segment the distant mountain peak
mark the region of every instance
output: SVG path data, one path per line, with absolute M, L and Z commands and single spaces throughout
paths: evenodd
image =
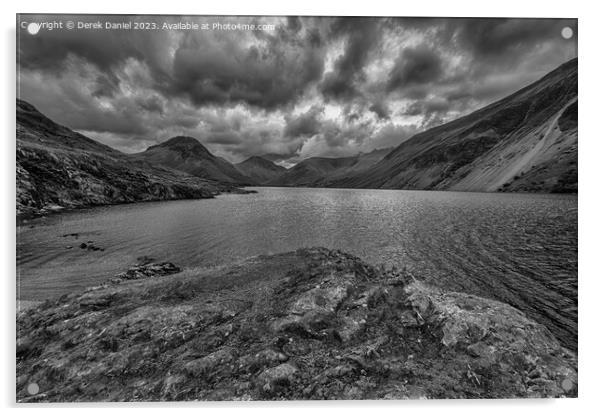
M 239 165 L 244 165 L 253 164 L 268 167 L 279 166 L 277 165 L 271 161 L 260 156 L 254 155 L 255 156 L 251 156 L 238 164 Z
M 150 147 L 145 151 L 136 155 L 151 163 L 161 165 L 199 177 L 206 179 L 227 183 L 243 185 L 253 184 L 253 181 L 247 177 L 228 161 L 211 153 L 198 139 L 188 136 L 175 136 L 164 142 Z
M 196 138 L 189 136 L 175 136 L 162 143 L 156 146 L 168 147 L 177 146 L 199 146 L 204 147 Z
M 214 158 L 215 156 L 211 154 L 207 148 L 196 138 L 188 136 L 177 136 L 171 138 L 164 142 L 149 147 L 147 151 L 151 150 L 166 149 L 179 152 L 182 156 L 193 155 L 205 158 Z
M 260 156 L 255 155 L 248 158 L 242 162 L 238 163 L 236 166 L 239 170 L 259 184 L 264 184 L 271 181 L 284 172 L 286 172 L 286 168 L 278 165 Z

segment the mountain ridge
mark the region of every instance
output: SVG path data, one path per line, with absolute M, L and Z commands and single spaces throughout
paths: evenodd
M 205 146 L 199 141 L 195 138 L 190 136 L 175 136 L 167 140 L 158 144 L 154 145 L 148 147 L 147 150 L 158 148 L 173 148 L 185 150 L 193 151 L 201 153 L 205 153 L 213 156 Z
M 348 175 L 361 172 L 381 159 L 392 149 L 385 148 L 383 149 L 377 149 L 367 153 L 362 153 L 352 156 L 339 158 L 317 157 L 313 157 L 305 159 L 290 168 L 279 177 L 268 183 L 268 185 L 275 186 L 307 186 L 312 187 L 323 186 L 337 177 L 344 177 Z
M 258 184 L 263 185 L 268 183 L 287 171 L 287 169 L 274 163 L 269 160 L 259 156 L 252 156 L 235 165 L 239 170 L 252 179 Z

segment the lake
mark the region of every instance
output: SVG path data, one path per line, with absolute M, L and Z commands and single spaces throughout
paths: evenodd
M 23 300 L 41 300 L 102 282 L 133 265 L 138 257 L 148 256 L 160 261 L 170 261 L 184 268 L 207 267 L 235 262 L 250 256 L 287 251 L 306 246 L 322 246 L 348 251 L 371 263 L 384 263 L 404 267 L 418 278 L 448 290 L 463 291 L 507 302 L 546 326 L 568 347 L 577 349 L 577 197 L 568 195 L 510 194 L 422 191 L 280 188 L 250 188 L 257 190 L 257 194 L 220 196 L 214 199 L 157 202 L 101 207 L 68 212 L 28 221 L 17 228 L 17 296 Z M 81 250 L 78 245 L 90 241 L 105 251 Z

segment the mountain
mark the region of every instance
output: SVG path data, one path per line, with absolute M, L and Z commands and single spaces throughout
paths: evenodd
M 287 171 L 287 169 L 259 156 L 252 156 L 244 161 L 235 165 L 237 169 L 258 184 L 265 184 L 275 179 Z
M 467 191 L 577 192 L 577 58 L 564 64 L 534 83 L 503 99 L 461 118 L 418 134 L 401 144 L 377 163 L 363 172 L 343 178 L 334 178 L 322 186 L 360 188 L 425 189 Z
M 75 208 L 98 205 L 158 200 L 198 198 L 210 198 L 221 192 L 240 192 L 236 188 L 213 181 L 208 181 L 166 168 L 157 167 L 136 159 L 71 130 L 52 121 L 27 102 L 16 99 L 16 136 L 17 140 L 16 159 L 16 210 L 19 217 L 33 216 L 64 208 Z
M 275 179 L 268 183 L 270 186 L 303 186 L 314 187 L 327 186 L 330 182 L 346 178 L 364 171 L 382 159 L 382 158 L 392 150 L 389 148 L 375 150 L 369 153 L 361 153 L 355 156 L 339 158 L 314 157 L 306 159 L 300 162 Z
M 214 155 L 196 139 L 192 137 L 181 136 L 177 136 L 157 145 L 149 147 L 146 151 L 134 155 L 140 160 L 144 160 L 155 165 L 161 165 L 187 173 L 191 175 L 206 179 L 227 183 L 239 185 L 248 185 L 255 184 L 253 180 L 240 171 L 233 165 L 224 159 Z

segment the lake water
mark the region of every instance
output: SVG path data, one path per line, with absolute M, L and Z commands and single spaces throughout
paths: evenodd
M 212 266 L 234 262 L 250 256 L 286 251 L 306 246 L 322 246 L 341 249 L 359 256 L 370 263 L 384 263 L 405 267 L 418 278 L 448 290 L 464 291 L 510 303 L 545 325 L 568 347 L 577 349 L 577 201 L 576 196 L 519 194 L 498 194 L 416 191 L 283 188 L 254 188 L 258 194 L 220 196 L 215 199 L 144 203 L 86 209 L 32 220 L 18 227 L 17 234 L 18 298 L 25 300 L 39 300 L 99 283 L 126 269 L 141 256 L 149 256 L 162 261 L 171 261 L 185 268 Z M 105 251 L 80 250 L 79 244 L 90 240 Z

